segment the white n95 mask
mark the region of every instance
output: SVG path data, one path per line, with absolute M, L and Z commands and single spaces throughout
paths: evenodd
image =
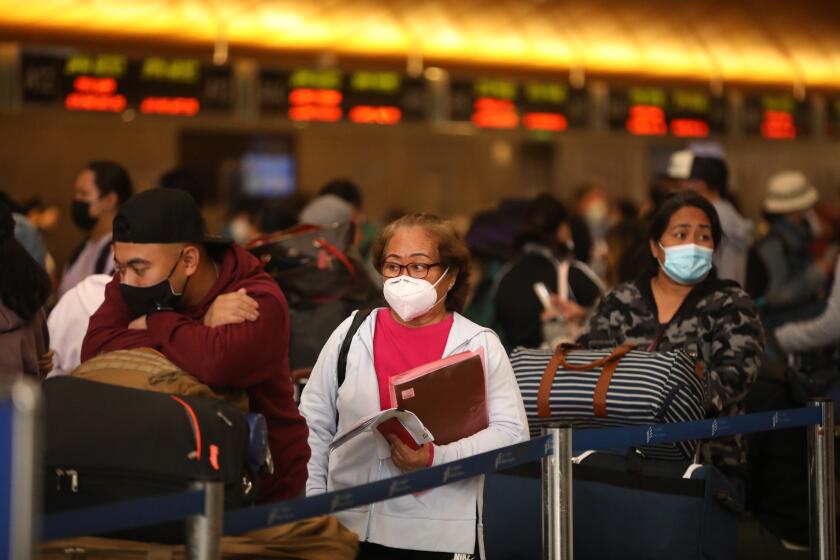
M 419 279 L 406 275 L 388 279 L 384 283 L 383 294 L 388 304 L 399 316 L 402 320 L 407 322 L 423 315 L 433 308 L 438 302 L 436 287 L 449 271 L 448 267 L 434 285 L 424 279 Z

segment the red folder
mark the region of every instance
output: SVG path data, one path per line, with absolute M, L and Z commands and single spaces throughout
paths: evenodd
M 383 436 L 394 435 L 399 438 L 402 442 L 410 448 L 416 450 L 421 447 L 397 417 L 393 417 L 378 425 L 376 428 Z
M 472 435 L 486 428 L 489 424 L 483 350 L 475 352 L 464 352 L 408 371 L 389 379 L 391 406 L 413 412 L 432 434 L 436 444 L 448 444 Z

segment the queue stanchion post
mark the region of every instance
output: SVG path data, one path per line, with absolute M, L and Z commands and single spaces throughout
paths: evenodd
M 187 560 L 218 560 L 222 559 L 221 550 L 221 540 L 223 528 L 224 510 L 224 484 L 220 481 L 193 482 L 189 489 L 196 490 L 205 490 L 205 506 L 203 515 L 198 515 L 187 518 L 186 528 L 187 532 Z
M 6 460 L 10 461 L 9 473 L 11 485 L 8 494 L 10 500 L 9 521 L 6 529 L 8 533 L 7 550 L 0 552 L 0 557 L 5 557 L 15 560 L 28 560 L 33 557 L 38 534 L 37 521 L 40 511 L 40 481 L 37 470 L 32 466 L 41 464 L 42 442 L 42 399 L 39 387 L 35 382 L 28 379 L 20 379 L 13 382 L 7 391 L 11 406 L 11 454 Z
M 573 556 L 572 495 L 572 428 L 566 424 L 544 428 L 543 433 L 550 436 L 551 453 L 542 459 L 543 542 L 543 560 L 571 560 Z
M 830 399 L 812 399 L 808 406 L 820 408 L 821 412 L 821 423 L 808 426 L 809 468 L 810 545 L 810 559 L 815 560 L 836 560 L 837 554 L 834 453 L 834 405 Z

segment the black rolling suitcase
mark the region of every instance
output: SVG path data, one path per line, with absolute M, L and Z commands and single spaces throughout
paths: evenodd
M 200 480 L 224 481 L 226 507 L 240 507 L 252 503 L 257 490 L 248 483 L 245 469 L 248 434 L 247 420 L 235 407 L 221 400 L 179 396 L 127 388 L 70 377 L 59 377 L 43 383 L 46 433 L 45 456 L 44 510 L 46 514 L 103 504 L 186 491 L 190 482 Z M 183 523 L 173 523 L 108 535 L 114 537 L 163 542 L 181 542 L 184 538 Z

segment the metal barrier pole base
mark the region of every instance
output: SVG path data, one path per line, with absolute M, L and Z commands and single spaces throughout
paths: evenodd
M 188 517 L 186 525 L 187 533 L 187 560 L 221 560 L 221 540 L 223 525 L 224 503 L 224 486 L 222 482 L 197 482 L 190 485 L 191 489 L 196 490 L 205 489 L 205 508 L 204 515 Z
M 11 486 L 10 492 L 11 504 L 9 531 L 9 550 L 0 551 L 0 557 L 27 560 L 33 557 L 34 543 L 39 530 L 36 520 L 40 513 L 41 499 L 41 479 L 35 475 L 34 465 L 40 465 L 42 460 L 43 433 L 42 418 L 42 399 L 39 385 L 28 379 L 21 379 L 14 382 L 10 389 L 10 394 L 13 411 L 12 423 Z
M 543 560 L 571 560 L 573 556 L 572 497 L 572 430 L 569 425 L 564 426 L 554 426 L 543 429 L 543 434 L 551 436 L 552 453 L 542 459 L 543 542 Z
M 815 560 L 836 560 L 837 555 L 834 452 L 834 413 L 833 402 L 828 399 L 812 399 L 808 406 L 821 408 L 822 424 L 808 426 L 809 462 L 810 546 L 810 559 Z

